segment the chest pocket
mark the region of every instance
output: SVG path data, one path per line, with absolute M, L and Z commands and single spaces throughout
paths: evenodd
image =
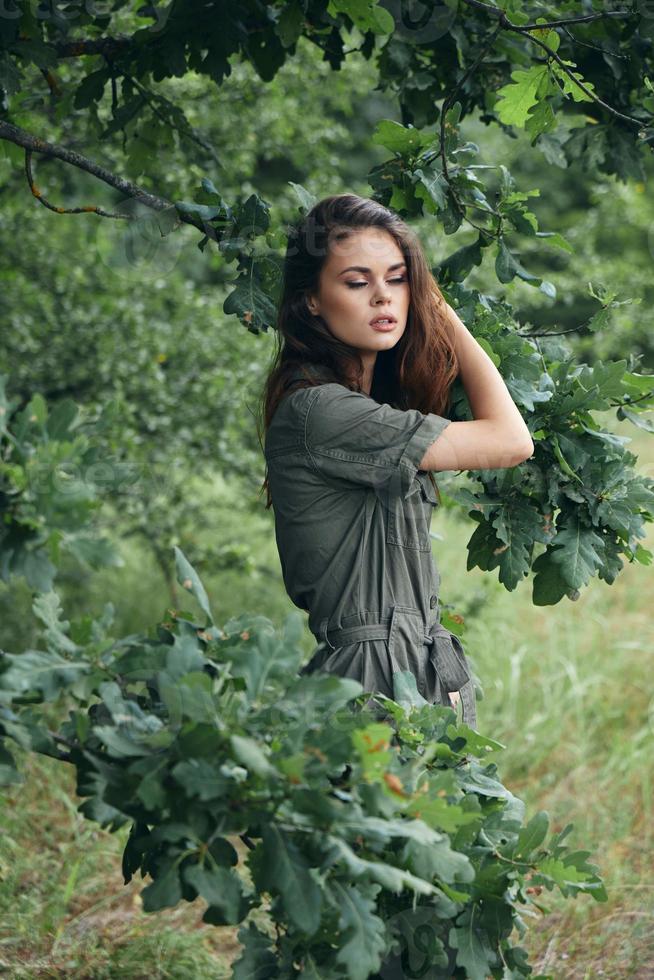
M 438 498 L 428 472 L 418 472 L 408 495 L 404 498 L 390 490 L 385 499 L 387 523 L 386 538 L 387 543 L 415 550 L 427 552 L 431 551 L 431 540 L 429 534 L 431 517 L 434 507 L 438 505 Z

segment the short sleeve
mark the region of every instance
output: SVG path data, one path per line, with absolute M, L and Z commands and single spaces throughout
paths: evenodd
M 315 468 L 326 477 L 378 488 L 386 488 L 405 497 L 408 493 L 426 449 L 440 436 L 451 420 L 433 413 L 423 413 L 417 409 L 400 410 L 376 401 L 364 394 L 352 391 L 339 384 L 326 384 L 319 387 L 306 415 L 305 426 L 305 446 Z

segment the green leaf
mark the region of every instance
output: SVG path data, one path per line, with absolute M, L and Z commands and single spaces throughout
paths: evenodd
M 263 824 L 261 832 L 261 842 L 250 856 L 253 876 L 259 888 L 282 896 L 285 914 L 296 928 L 311 935 L 317 930 L 320 923 L 323 901 L 322 890 L 311 873 L 309 862 L 291 835 L 275 824 Z
M 347 15 L 354 23 L 359 30 L 363 32 L 371 31 L 376 34 L 386 35 L 393 33 L 395 22 L 391 14 L 386 10 L 378 5 L 377 0 L 329 0 L 327 10 L 331 16 L 336 17 L 339 13 Z
M 272 939 L 264 933 L 252 922 L 249 922 L 238 930 L 237 937 L 243 948 L 241 955 L 232 965 L 232 980 L 272 980 L 279 976 L 278 960 L 272 949 Z
M 219 216 L 223 213 L 222 207 L 213 205 L 200 204 L 193 202 L 189 202 L 177 201 L 174 206 L 180 214 L 187 214 L 205 221 L 209 221 Z
M 557 232 L 536 231 L 536 237 L 545 239 L 545 244 L 555 246 L 563 249 L 570 253 L 574 253 L 574 249 L 564 236 Z
M 474 266 L 479 266 L 483 260 L 481 236 L 474 242 L 460 248 L 445 259 L 438 268 L 439 277 L 444 275 L 455 282 L 462 282 Z
M 383 920 L 375 914 L 376 906 L 374 899 L 367 897 L 354 884 L 345 886 L 336 880 L 331 883 L 331 894 L 330 899 L 340 913 L 338 926 L 341 932 L 336 959 L 338 963 L 342 964 L 350 980 L 365 980 L 380 967 L 383 953 L 386 949 L 386 932 Z
M 110 78 L 110 72 L 108 68 L 104 67 L 90 73 L 85 76 L 77 88 L 75 93 L 74 102 L 75 109 L 81 109 L 88 108 L 92 102 L 97 102 L 102 98 L 105 87 Z
M 248 911 L 249 906 L 244 894 L 241 880 L 234 871 L 220 867 L 208 870 L 197 865 L 193 865 L 184 869 L 183 875 L 185 880 L 191 884 L 208 904 L 212 909 L 221 911 L 224 925 L 233 925 L 243 920 Z
M 549 536 L 541 530 L 542 518 L 538 509 L 531 500 L 523 496 L 514 495 L 497 509 L 491 523 L 504 547 L 495 555 L 495 559 L 500 568 L 500 581 L 509 589 L 513 589 L 529 574 L 531 555 L 534 541 L 549 542 Z
M 422 169 L 416 169 L 413 175 L 419 178 L 414 188 L 415 197 L 424 201 L 428 211 L 432 213 L 443 210 L 447 207 L 449 186 L 447 181 L 440 170 L 425 174 Z
M 528 117 L 524 126 L 525 130 L 529 136 L 533 145 L 537 138 L 543 134 L 556 130 L 558 125 L 558 120 L 549 102 L 544 100 L 536 103 L 529 111 Z M 543 139 L 538 142 L 539 148 L 543 148 Z M 565 155 L 561 158 L 565 161 Z
M 400 671 L 393 671 L 392 675 L 393 689 L 393 699 L 406 708 L 417 707 L 428 704 L 427 700 L 418 692 L 415 675 L 410 670 L 402 670 Z
M 435 894 L 438 890 L 434 884 L 406 870 L 381 861 L 373 861 L 361 858 L 342 840 L 334 836 L 328 836 L 325 843 L 330 845 L 329 864 L 338 861 L 343 862 L 347 871 L 356 878 L 364 875 L 390 891 L 399 893 L 407 887 L 421 894 Z M 446 883 L 439 882 L 442 891 L 447 889 Z M 447 895 L 452 895 L 452 891 L 446 890 Z M 462 895 L 463 899 L 467 899 L 468 895 Z
M 142 905 L 144 912 L 155 912 L 167 907 L 175 907 L 182 899 L 182 893 L 177 866 L 172 866 L 163 874 L 157 878 L 141 892 Z
M 62 619 L 63 609 L 60 597 L 54 590 L 36 596 L 32 604 L 32 610 L 35 615 L 46 627 L 44 633 L 49 650 L 72 655 L 78 653 L 79 647 L 68 635 L 70 627 L 70 622 Z
M 504 86 L 497 91 L 498 99 L 494 106 L 494 110 L 503 124 L 524 127 L 531 109 L 538 101 L 537 92 L 547 74 L 547 65 L 533 65 L 528 70 L 518 69 L 511 71 L 512 82 Z
M 520 856 L 528 858 L 543 842 L 546 836 L 549 825 L 549 814 L 545 811 L 538 811 L 520 832 L 515 849 L 513 853 L 514 857 Z
M 309 192 L 303 185 L 289 180 L 288 183 L 292 188 L 296 195 L 299 201 L 299 209 L 301 213 L 306 214 L 311 210 L 318 201 L 317 197 Z
M 259 776 L 264 777 L 280 778 L 281 774 L 270 762 L 261 748 L 254 739 L 236 734 L 232 734 L 229 738 L 234 757 L 249 770 Z
M 479 911 L 473 907 L 469 907 L 462 912 L 449 932 L 449 944 L 457 950 L 456 963 L 465 970 L 468 980 L 487 980 L 495 961 L 492 950 L 489 945 L 486 931 Z
M 106 567 L 123 567 L 125 563 L 116 545 L 107 537 L 98 537 L 86 530 L 80 530 L 66 536 L 63 544 L 67 552 L 93 569 L 98 569 Z
M 184 789 L 187 795 L 191 797 L 198 797 L 202 802 L 215 799 L 223 795 L 229 788 L 232 781 L 219 773 L 216 767 L 209 760 L 190 758 L 178 762 L 172 770 L 172 776 Z
M 57 67 L 59 63 L 55 49 L 46 44 L 38 37 L 20 38 L 12 47 L 12 53 L 19 57 L 28 63 L 33 63 L 37 67 L 43 69 L 52 69 Z
M 467 770 L 465 769 L 457 769 L 456 774 L 461 788 L 469 792 L 475 793 L 482 796 L 486 796 L 509 800 L 514 799 L 513 794 L 496 779 L 482 771 L 481 771 L 478 765 Z
M 433 140 L 433 136 L 426 134 L 412 126 L 405 126 L 393 120 L 385 119 L 379 121 L 371 137 L 371 141 L 401 155 L 417 154 L 423 147 Z
M 298 40 L 302 34 L 304 23 L 304 11 L 299 3 L 290 3 L 285 5 L 275 26 L 275 30 L 285 48 L 291 48 Z
M 603 542 L 600 536 L 590 528 L 584 526 L 578 513 L 567 515 L 557 532 L 551 547 L 551 560 L 559 566 L 561 576 L 568 586 L 575 589 L 587 584 L 589 579 L 602 564 Z
M 259 272 L 263 267 L 263 263 L 252 260 L 249 265 L 236 280 L 230 284 L 234 287 L 223 303 L 223 312 L 229 315 L 236 314 L 250 332 L 256 333 L 265 330 L 276 322 L 277 311 L 274 302 L 259 277 Z
M 641 413 L 632 410 L 623 405 L 618 410 L 617 414 L 619 418 L 623 418 L 628 420 L 638 427 L 648 432 L 654 432 L 654 420 L 645 418 Z
M 564 94 L 571 96 L 573 100 L 577 102 L 588 101 L 592 102 L 595 92 L 593 83 L 585 80 L 580 73 L 571 71 L 571 77 L 562 66 L 555 62 L 551 62 L 551 69 L 554 75 L 559 79 L 562 84 Z M 570 68 L 575 67 L 573 62 L 564 60 L 564 64 Z M 591 94 L 587 94 L 576 82 L 581 82 Z
M 380 780 L 386 771 L 390 762 L 391 756 L 389 749 L 393 733 L 391 726 L 383 722 L 379 722 L 360 728 L 352 733 L 352 744 L 359 759 L 364 777 L 369 780 Z M 403 674 L 409 674 L 415 686 L 415 678 L 406 670 Z M 409 677 L 404 677 L 408 687 L 410 683 Z M 423 698 L 422 703 L 427 703 Z
M 92 666 L 88 661 L 77 661 L 67 660 L 54 653 L 44 653 L 37 651 L 27 651 L 21 654 L 2 654 L 9 666 L 0 676 L 0 690 L 10 691 L 17 694 L 35 691 L 41 693 L 45 701 L 55 700 L 61 692 L 71 687 L 82 677 L 91 672 Z
M 411 865 L 424 879 L 431 880 L 436 878 L 441 882 L 472 882 L 475 878 L 475 869 L 468 856 L 452 849 L 448 837 L 432 843 L 422 842 L 418 840 L 408 840 L 401 852 L 402 859 L 411 859 Z
M 201 581 L 195 570 L 179 547 L 174 546 L 174 551 L 176 562 L 176 575 L 178 583 L 192 593 L 205 613 L 210 623 L 214 622 L 207 594 Z
M 503 238 L 498 239 L 498 246 L 495 265 L 496 274 L 500 282 L 504 283 L 509 282 L 517 275 L 522 279 L 528 282 L 532 282 L 536 285 L 540 285 L 542 281 L 538 276 L 533 275 L 526 270 L 508 248 Z
M 570 587 L 562 575 L 561 565 L 553 561 L 551 548 L 539 555 L 532 564 L 532 570 L 534 574 L 532 592 L 532 601 L 536 606 L 553 605 L 560 601 L 568 592 Z

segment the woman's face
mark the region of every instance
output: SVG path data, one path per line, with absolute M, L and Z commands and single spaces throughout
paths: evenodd
M 376 352 L 393 348 L 405 332 L 410 300 L 410 289 L 404 255 L 393 237 L 383 229 L 370 228 L 353 231 L 342 241 L 333 243 L 320 273 L 319 292 L 308 296 L 307 301 L 311 312 L 322 317 L 331 333 L 338 339 L 359 349 L 365 362 L 374 363 Z M 371 324 L 373 318 L 385 315 L 396 319 L 386 330 L 375 329 Z

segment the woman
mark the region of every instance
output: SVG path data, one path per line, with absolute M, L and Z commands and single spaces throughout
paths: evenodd
M 309 627 L 320 644 L 301 674 L 319 670 L 356 678 L 365 689 L 398 699 L 398 671 L 411 671 L 419 692 L 431 703 L 463 705 L 463 721 L 476 727 L 474 691 L 461 641 L 438 622 L 439 574 L 432 555 L 429 531 L 431 512 L 439 502 L 432 471 L 511 467 L 527 459 L 534 451 L 530 433 L 493 362 L 442 297 L 415 234 L 394 212 L 371 200 L 346 193 L 320 200 L 289 235 L 277 327 L 280 341 L 264 393 L 264 409 L 267 507 L 273 506 L 277 544 L 285 586 L 293 603 L 309 613 Z M 455 423 L 445 416 L 451 382 L 460 373 L 474 419 Z

